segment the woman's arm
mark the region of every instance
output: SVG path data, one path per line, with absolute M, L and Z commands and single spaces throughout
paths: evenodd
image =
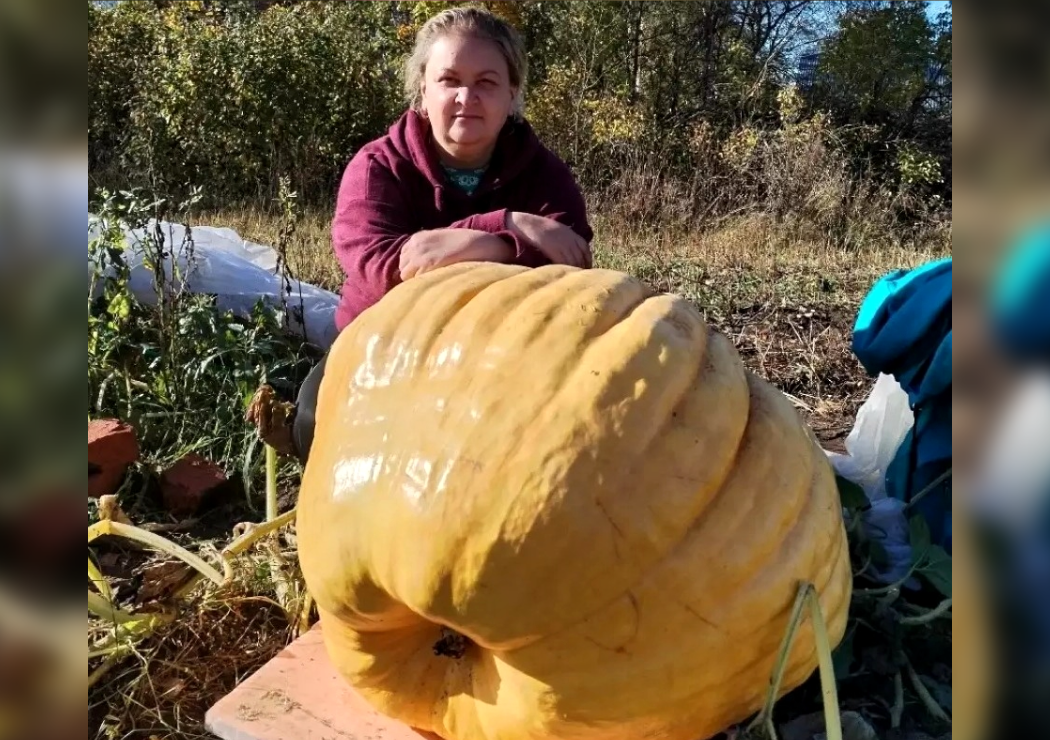
M 337 197 L 336 210 L 332 225 L 332 240 L 336 257 L 346 276 L 354 281 L 370 300 L 378 300 L 399 282 L 398 267 L 400 250 L 416 229 L 411 210 L 407 208 L 400 190 L 389 173 L 370 156 L 366 154 L 355 156 L 344 171 Z
M 493 262 L 512 262 L 513 249 L 503 240 L 492 234 L 477 230 L 461 228 L 442 228 L 417 232 L 404 244 L 400 252 L 399 271 L 401 280 L 406 280 L 417 275 L 451 264 L 468 261 Z
M 449 228 L 462 228 L 475 229 L 493 234 L 505 240 L 514 250 L 513 262 L 532 267 L 549 264 L 554 260 L 540 248 L 537 242 L 538 229 L 530 228 L 530 219 L 517 219 L 521 224 L 515 224 L 515 213 L 524 213 L 543 217 L 574 232 L 589 261 L 589 245 L 593 238 L 593 230 L 588 222 L 584 197 L 569 167 L 552 154 L 547 153 L 539 175 L 534 178 L 543 185 L 531 191 L 527 199 L 514 209 L 505 208 L 471 216 L 451 224 Z M 548 226 L 545 230 L 548 238 L 557 232 Z M 572 235 L 565 233 L 560 241 L 570 241 Z
M 505 244 L 483 230 L 463 228 L 423 231 L 414 210 L 406 200 L 392 173 L 367 153 L 353 158 L 342 177 L 332 229 L 333 248 L 344 273 L 371 302 L 377 301 L 407 276 L 402 275 L 403 257 L 411 257 L 410 275 L 438 265 L 474 258 L 486 261 L 510 261 L 511 255 Z

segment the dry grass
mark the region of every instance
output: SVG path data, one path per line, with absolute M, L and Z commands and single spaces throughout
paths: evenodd
M 199 215 L 191 219 L 194 224 L 231 228 L 246 240 L 276 247 L 281 246 L 292 275 L 320 287 L 338 292 L 343 280 L 342 274 L 331 247 L 330 226 L 333 212 L 313 209 L 300 212 L 294 231 L 287 237 L 285 244 L 281 244 L 281 220 L 279 215 L 256 208 L 243 208 L 208 212 Z
M 183 602 L 174 595 L 189 573 L 167 557 L 138 550 L 127 551 L 119 541 L 97 541 L 104 572 L 122 607 L 138 614 L 175 609 L 178 618 L 155 629 L 89 691 L 89 738 L 132 740 L 184 740 L 188 738 L 213 738 L 204 728 L 205 713 L 217 701 L 273 657 L 300 633 L 299 605 L 305 588 L 295 555 L 294 526 L 275 537 L 267 536 L 235 561 L 235 578 L 222 589 L 205 581 Z M 112 627 L 103 621 L 93 617 L 89 622 L 89 642 Z M 217 562 L 216 543 L 204 542 L 200 553 L 211 562 Z M 89 662 L 89 672 L 97 666 L 98 660 Z
M 878 276 L 889 270 L 916 264 L 951 251 L 950 232 L 933 234 L 917 244 L 902 244 L 898 238 L 872 239 L 863 250 L 840 247 L 832 241 L 785 237 L 781 227 L 761 215 L 739 219 L 711 231 L 632 226 L 619 217 L 603 218 L 600 213 L 593 216 L 594 244 L 598 265 L 638 273 L 660 287 L 695 299 L 704 297 L 694 279 L 705 271 L 717 271 L 729 278 L 734 274 L 745 277 L 744 285 L 799 296 L 798 288 L 814 287 L 821 276 L 829 279 L 837 289 L 834 297 L 858 298 Z M 288 238 L 286 255 L 294 275 L 312 283 L 337 292 L 344 278 L 332 251 L 330 235 L 331 211 L 312 209 L 301 214 L 294 233 Z M 280 238 L 280 221 L 276 215 L 259 209 L 237 209 L 206 212 L 195 218 L 196 224 L 231 227 L 247 240 L 276 246 Z M 807 281 L 782 285 L 774 279 L 784 272 L 813 276 Z
M 203 727 L 204 714 L 214 703 L 264 664 L 289 642 L 291 632 L 279 606 L 243 594 L 225 599 L 212 599 L 208 604 L 189 609 L 174 623 L 158 630 L 122 668 L 111 672 L 100 689 L 91 693 L 89 726 L 97 727 L 94 737 L 145 738 L 163 740 L 212 737 Z

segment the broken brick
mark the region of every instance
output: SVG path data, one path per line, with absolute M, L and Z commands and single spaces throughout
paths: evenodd
M 189 516 L 196 513 L 209 493 L 225 483 L 227 479 L 224 471 L 218 465 L 195 453 L 184 456 L 164 472 L 161 478 L 161 493 L 165 507 L 173 514 L 180 516 Z
M 116 419 L 100 419 L 88 422 L 88 496 L 94 498 L 115 493 L 119 487 L 130 465 L 138 460 L 139 452 L 137 437 L 133 427 Z
M 328 656 L 323 640 L 320 625 L 316 625 L 235 688 L 206 712 L 205 727 L 223 740 L 286 740 L 290 738 L 372 738 L 386 740 L 441 740 L 436 734 L 414 729 L 377 711 L 337 671 Z

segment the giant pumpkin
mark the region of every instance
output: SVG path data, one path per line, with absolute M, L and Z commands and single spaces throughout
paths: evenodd
M 628 275 L 613 271 L 464 264 L 437 270 L 398 286 L 341 334 L 331 350 L 319 395 L 315 437 L 301 492 L 297 527 L 301 565 L 320 612 L 327 651 L 341 674 L 381 712 L 450 740 L 699 740 L 747 717 L 762 704 L 799 582 L 815 583 L 834 643 L 844 632 L 851 582 L 844 529 L 835 482 L 825 456 L 782 393 L 745 370 L 729 340 L 707 328 L 698 310 L 685 299 L 655 292 Z M 798 634 L 785 674 L 785 691 L 803 682 L 817 666 L 809 623 Z

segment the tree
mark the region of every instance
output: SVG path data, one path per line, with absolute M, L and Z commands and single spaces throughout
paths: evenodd
M 839 30 L 825 42 L 821 51 L 813 93 L 814 102 L 819 106 L 828 108 L 840 122 L 888 125 L 903 133 L 913 124 L 918 110 L 933 92 L 938 64 L 935 30 L 928 19 L 924 2 L 906 0 L 901 2 L 867 2 L 848 9 L 841 18 Z

